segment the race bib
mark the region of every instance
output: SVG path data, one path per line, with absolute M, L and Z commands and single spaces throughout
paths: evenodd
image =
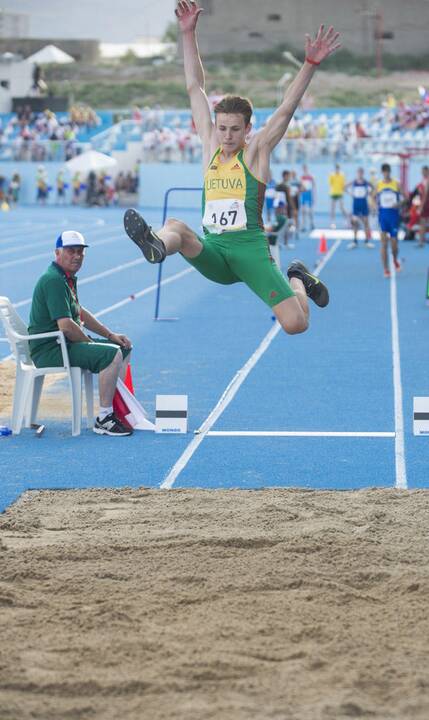
M 380 195 L 380 207 L 384 209 L 391 209 L 396 207 L 398 201 L 396 192 L 392 191 L 384 190 Z
M 355 186 L 353 191 L 353 195 L 355 199 L 363 199 L 367 197 L 367 191 L 366 186 Z
M 231 200 L 222 199 L 206 201 L 203 225 L 209 233 L 219 234 L 223 232 L 241 230 L 246 228 L 247 224 L 247 218 L 244 200 L 230 199 Z

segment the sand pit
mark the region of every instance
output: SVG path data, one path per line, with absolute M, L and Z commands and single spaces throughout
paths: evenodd
M 0 517 L 1 607 L 0 656 L 0 719 L 7 720 L 84 718 L 106 720 L 132 719 L 235 720 L 331 720 L 359 718 L 426 720 L 429 716 L 428 615 L 429 492 L 384 491 L 336 492 L 277 490 L 250 491 L 140 490 L 29 492 Z

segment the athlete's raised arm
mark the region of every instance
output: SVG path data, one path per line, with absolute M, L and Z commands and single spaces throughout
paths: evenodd
M 312 79 L 318 65 L 327 57 L 337 50 L 341 46 L 338 41 L 339 35 L 331 26 L 326 32 L 322 24 L 315 38 L 306 35 L 305 52 L 305 61 L 294 80 L 288 88 L 282 103 L 261 131 L 256 136 L 259 148 L 264 145 L 270 153 L 283 137 L 294 113 Z
M 177 17 L 182 36 L 184 59 L 184 67 L 187 91 L 190 99 L 193 118 L 197 131 L 204 145 L 209 145 L 213 127 L 208 99 L 205 92 L 205 77 L 197 42 L 196 29 L 199 16 L 203 10 L 194 0 L 179 0 L 175 13 Z

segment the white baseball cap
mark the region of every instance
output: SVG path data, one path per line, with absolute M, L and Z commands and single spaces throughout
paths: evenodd
M 87 247 L 89 246 L 85 243 L 85 239 L 83 235 L 77 231 L 71 230 L 67 231 L 63 231 L 57 239 L 56 244 L 56 248 L 73 247 Z

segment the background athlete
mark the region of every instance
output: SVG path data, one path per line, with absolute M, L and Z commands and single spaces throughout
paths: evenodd
M 175 219 L 168 219 L 163 227 L 155 234 L 135 209 L 125 212 L 124 223 L 126 231 L 150 262 L 162 262 L 166 256 L 178 252 L 207 278 L 225 285 L 243 281 L 270 307 L 284 330 L 292 334 L 305 331 L 308 326 L 308 308 L 307 295 L 323 308 L 329 301 L 328 291 L 321 281 L 310 274 L 302 263 L 294 261 L 288 269 L 289 284 L 273 261 L 263 228 L 262 211 L 266 184 L 269 178 L 270 153 L 283 137 L 293 115 L 319 64 L 339 47 L 338 35 L 331 26 L 326 33 L 322 25 L 314 39 L 307 35 L 305 44 L 306 60 L 288 90 L 282 103 L 264 127 L 250 139 L 252 107 L 248 100 L 237 96 L 226 96 L 215 106 L 215 124 L 206 94 L 204 73 L 196 38 L 196 26 L 202 9 L 193 1 L 182 0 L 175 10 L 183 40 L 185 78 L 195 125 L 202 142 L 204 170 L 203 213 L 204 236 L 200 238 L 184 223 Z
M 371 183 L 365 179 L 364 169 L 361 166 L 357 171 L 356 179 L 346 185 L 346 190 L 352 195 L 352 210 L 351 223 L 354 234 L 354 240 L 348 246 L 349 249 L 356 249 L 358 246 L 358 235 L 359 225 L 362 224 L 365 232 L 365 247 L 373 249 L 374 245 L 371 241 L 371 231 L 369 223 L 369 204 L 368 200 L 375 189 Z
M 376 196 L 378 208 L 378 216 L 381 234 L 381 258 L 385 277 L 390 277 L 390 273 L 388 257 L 388 246 L 390 242 L 393 259 L 393 263 L 396 271 L 401 271 L 401 265 L 398 259 L 398 233 L 400 221 L 400 215 L 399 208 L 402 195 L 399 182 L 391 177 L 391 167 L 387 162 L 381 166 L 382 178 L 377 184 L 376 189 Z
M 301 188 L 302 188 L 300 200 L 301 200 L 301 217 L 302 221 L 301 224 L 304 231 L 308 226 L 308 230 L 314 230 L 314 221 L 313 208 L 315 201 L 316 187 L 316 183 L 314 178 L 309 171 L 307 165 L 303 165 L 303 172 L 301 176 Z

